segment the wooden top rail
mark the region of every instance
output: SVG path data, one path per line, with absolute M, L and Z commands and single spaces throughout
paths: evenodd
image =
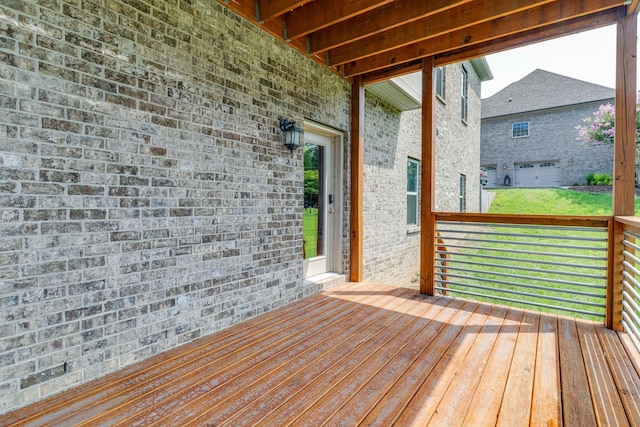
M 524 215 L 502 214 L 459 213 L 435 212 L 434 215 L 436 221 L 465 222 L 490 223 L 515 224 L 540 225 L 565 226 L 598 227 L 608 227 L 608 223 L 614 218 L 610 216 L 565 216 L 543 215 Z M 633 222 L 636 226 L 640 227 L 640 218 Z M 619 217 L 625 219 L 634 217 Z
M 618 216 L 614 217 L 615 221 L 623 224 L 626 226 L 630 226 L 634 228 L 637 228 L 639 232 L 640 230 L 640 217 L 630 216 Z

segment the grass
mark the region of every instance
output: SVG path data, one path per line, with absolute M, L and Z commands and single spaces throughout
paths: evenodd
M 604 276 L 606 264 L 606 243 L 572 239 L 576 236 L 583 238 L 606 238 L 606 232 L 596 231 L 561 230 L 535 227 L 511 228 L 484 225 L 480 227 L 470 227 L 464 238 L 479 239 L 483 242 L 463 240 L 456 242 L 455 235 L 445 241 L 445 245 L 462 246 L 451 250 L 451 260 L 458 260 L 449 264 L 449 289 L 465 290 L 484 295 L 484 297 L 473 296 L 474 299 L 486 300 L 519 307 L 527 307 L 526 303 L 505 302 L 492 297 L 508 298 L 576 309 L 591 312 L 604 313 L 603 308 L 590 306 L 594 303 L 604 305 L 604 278 L 582 277 L 588 275 Z M 505 214 L 584 215 L 592 216 L 612 215 L 612 195 L 599 193 L 586 193 L 563 189 L 505 189 L 497 191 L 490 213 Z M 529 307 L 537 310 L 562 313 L 576 317 L 599 319 L 597 316 L 534 306 Z M 461 228 L 457 225 L 452 224 L 442 228 Z M 572 266 L 557 265 L 553 263 L 566 263 Z M 560 298 L 567 301 L 554 301 L 553 298 Z M 533 296 L 521 295 L 517 293 L 535 294 Z M 540 243 L 559 246 L 541 246 Z M 640 206 L 636 200 L 636 213 Z M 487 232 L 499 234 L 481 234 Z M 597 269 L 589 268 L 596 265 Z
M 501 214 L 544 214 L 567 215 L 612 215 L 612 194 L 579 192 L 567 189 L 500 189 L 495 191 L 496 195 L 489 212 Z M 636 198 L 635 205 L 636 214 L 640 212 L 640 201 Z
M 304 209 L 303 224 L 303 230 L 304 248 L 305 258 L 311 258 L 317 256 L 317 236 L 318 216 L 318 212 L 317 208 L 308 208 Z

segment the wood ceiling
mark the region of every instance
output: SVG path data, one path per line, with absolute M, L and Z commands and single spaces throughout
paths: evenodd
M 436 65 L 441 65 L 488 54 L 527 44 L 615 23 L 617 15 L 636 13 L 639 0 L 392 0 L 218 0 L 219 2 L 321 64 L 347 78 L 359 75 L 369 82 L 417 70 L 423 57 L 434 56 Z

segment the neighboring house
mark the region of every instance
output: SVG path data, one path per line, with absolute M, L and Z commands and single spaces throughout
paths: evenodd
M 613 151 L 609 146 L 589 144 L 578 140 L 577 126 L 583 124 L 583 119 L 591 116 L 601 104 L 614 103 L 614 89 L 578 80 L 538 69 L 490 97 L 482 100 L 481 165 L 487 176 L 487 188 L 507 186 L 524 187 L 551 187 L 584 184 L 588 173 L 612 173 Z
M 2 281 L 0 305 L 0 412 L 5 412 L 118 369 L 345 281 L 350 267 L 350 83 L 213 1 L 96 1 L 79 10 L 77 1 L 41 2 L 26 0 L 0 5 L 0 172 L 0 277 Z M 419 94 L 400 105 L 404 89 L 386 97 L 372 88 L 366 96 L 364 199 L 364 277 L 369 280 L 398 280 L 418 272 L 421 145 L 420 111 L 403 111 L 418 106 Z M 479 183 L 480 81 L 491 77 L 485 63 L 476 60 L 446 67 L 438 80 L 436 209 L 478 211 Z M 283 145 L 279 119 L 293 119 L 304 131 L 304 140 L 322 148 L 324 181 L 323 256 L 303 261 L 303 150 L 288 151 Z

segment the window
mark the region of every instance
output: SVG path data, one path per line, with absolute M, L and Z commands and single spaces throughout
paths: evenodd
M 551 162 L 548 162 L 540 164 L 541 169 L 542 168 L 547 167 L 555 167 L 556 165 L 555 163 Z
M 461 88 L 461 119 L 466 122 L 468 113 L 468 75 L 466 70 L 463 65 L 462 69 Z
M 460 202 L 460 212 L 466 212 L 466 176 L 461 174 L 460 177 L 460 192 L 459 196 Z
M 438 67 L 435 69 L 436 91 L 436 95 L 442 99 L 443 101 L 445 98 L 445 68 L 443 67 Z
M 409 158 L 407 164 L 407 225 L 411 226 L 414 225 L 418 225 L 418 203 L 419 161 Z
M 528 137 L 529 135 L 529 122 L 520 122 L 516 123 L 512 123 L 512 138 L 517 138 Z

